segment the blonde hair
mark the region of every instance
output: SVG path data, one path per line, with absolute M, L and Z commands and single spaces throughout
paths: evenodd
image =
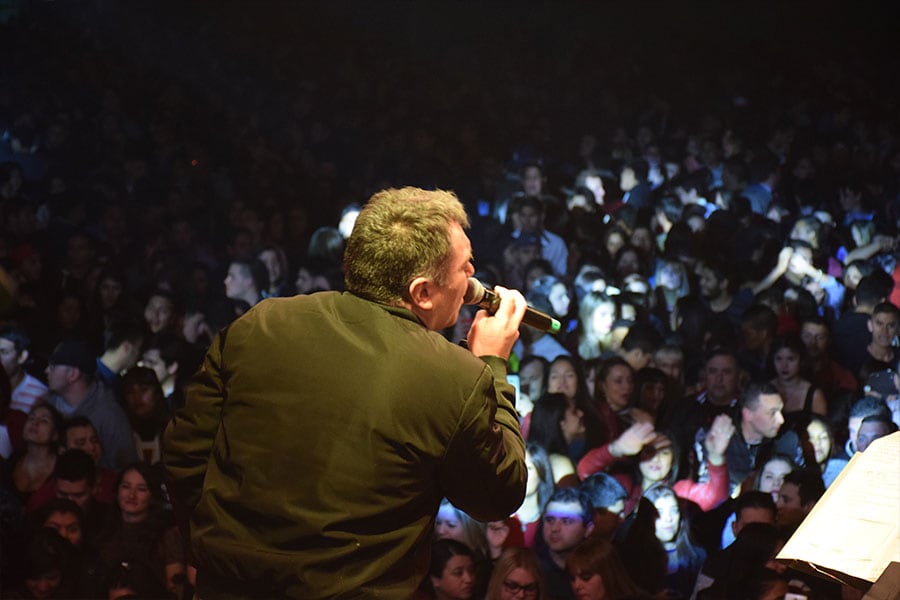
M 396 304 L 408 298 L 408 284 L 417 277 L 424 276 L 443 284 L 446 280 L 451 248 L 449 225 L 454 222 L 466 229 L 470 224 L 462 204 L 453 192 L 440 190 L 429 191 L 411 187 L 387 189 L 373 195 L 360 213 L 346 247 L 343 264 L 347 291 L 370 300 L 386 304 Z
M 537 585 L 537 593 L 534 600 L 542 600 L 544 596 L 544 587 L 538 562 L 534 553 L 531 549 L 522 547 L 511 547 L 505 549 L 495 563 L 487 588 L 485 600 L 500 600 L 504 582 L 509 573 L 518 568 L 522 568 L 533 576 Z

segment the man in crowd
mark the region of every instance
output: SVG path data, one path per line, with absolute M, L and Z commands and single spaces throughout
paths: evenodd
M 453 193 L 406 188 L 376 193 L 360 214 L 347 244 L 344 260 L 347 294 L 327 293 L 266 300 L 218 335 L 187 392 L 186 403 L 166 430 L 165 459 L 175 497 L 190 516 L 199 596 L 222 598 L 255 596 L 321 598 L 349 593 L 398 599 L 410 597 L 429 567 L 429 537 L 442 497 L 480 521 L 503 520 L 516 509 L 524 498 L 526 471 L 513 387 L 506 382 L 506 364 L 527 304 L 520 293 L 497 287 L 501 303 L 495 314 L 478 311 L 467 336 L 468 351 L 437 333 L 455 323 L 474 269 L 465 211 Z
M 12 400 L 10 408 L 27 414 L 36 403 L 44 401 L 49 393 L 47 387 L 39 380 L 26 372 L 25 366 L 29 361 L 30 339 L 23 328 L 15 326 L 5 326 L 0 331 L 0 361 L 9 378 L 12 389 Z
M 65 340 L 58 345 L 48 359 L 47 376 L 49 390 L 53 393 L 48 401 L 66 417 L 86 416 L 95 427 L 100 438 L 103 450 L 102 466 L 116 470 L 137 459 L 130 423 L 124 411 L 114 398 L 111 390 L 95 377 L 96 361 L 85 343 L 74 340 Z
M 537 549 L 547 596 L 551 598 L 574 598 L 566 567 L 566 560 L 571 553 L 593 530 L 594 525 L 592 506 L 587 497 L 576 488 L 557 488 L 550 497 L 543 512 L 541 526 L 541 537 Z

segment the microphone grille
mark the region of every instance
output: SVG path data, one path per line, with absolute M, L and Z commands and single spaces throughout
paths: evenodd
M 464 296 L 463 303 L 469 305 L 477 304 L 483 299 L 485 290 L 481 282 L 473 277 L 474 278 L 469 278 L 466 292 Z

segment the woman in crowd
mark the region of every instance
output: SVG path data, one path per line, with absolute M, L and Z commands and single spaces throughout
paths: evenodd
M 812 415 L 806 427 L 805 432 L 801 432 L 801 440 L 807 440 L 812 455 L 813 461 L 807 460 L 807 464 L 815 463 L 821 473 L 824 484 L 827 488 L 836 478 L 847 464 L 848 460 L 834 457 L 833 458 L 834 440 L 830 426 L 824 418 L 818 415 Z
M 477 521 L 464 512 L 455 507 L 445 498 L 441 503 L 435 522 L 435 538 L 439 540 L 454 540 L 463 544 L 470 549 L 476 578 L 475 585 L 475 591 L 478 596 L 483 595 L 491 569 L 491 548 L 487 535 L 487 528 L 485 523 Z
M 165 508 L 166 500 L 160 483 L 150 466 L 142 462 L 137 462 L 126 467 L 119 476 L 116 501 L 110 523 L 98 538 L 97 546 L 106 567 L 112 569 L 123 563 L 140 563 L 150 568 L 161 586 L 180 597 L 185 583 L 186 564 L 183 541 L 173 523 L 172 515 Z
M 428 573 L 415 597 L 416 600 L 469 600 L 474 597 L 476 580 L 475 560 L 471 549 L 461 542 L 451 539 L 439 539 L 432 544 L 431 561 Z
M 570 576 L 573 593 L 578 600 L 635 600 L 648 598 L 634 582 L 628 574 L 616 549 L 610 541 L 600 536 L 589 536 L 586 540 L 577 546 L 567 558 L 566 569 Z
M 591 291 L 584 296 L 579 305 L 579 316 L 580 328 L 578 336 L 577 353 L 584 360 L 600 357 L 604 350 L 609 346 L 613 324 L 617 317 L 617 308 L 614 300 L 602 292 Z
M 701 483 L 688 479 L 676 480 L 679 471 L 678 458 L 680 454 L 675 446 L 674 437 L 666 434 L 654 432 L 650 424 L 636 424 L 627 430 L 611 444 L 591 451 L 578 464 L 579 476 L 584 479 L 597 472 L 606 470 L 623 457 L 631 463 L 630 474 L 619 472 L 617 478 L 629 493 L 626 503 L 626 514 L 636 503 L 638 498 L 652 486 L 663 484 L 671 486 L 679 497 L 695 503 L 704 511 L 712 509 L 728 497 L 729 479 L 725 453 L 730 439 L 734 432 L 734 426 L 728 415 L 721 415 L 714 420 L 705 440 L 707 479 Z
M 695 582 L 706 556 L 704 549 L 693 542 L 689 533 L 689 524 L 679 505 L 678 498 L 673 489 L 663 484 L 659 484 L 650 488 L 644 493 L 644 497 L 651 501 L 658 514 L 656 522 L 656 537 L 663 544 L 668 556 L 668 563 L 666 579 L 667 598 L 689 598 L 694 588 Z
M 525 498 L 515 514 L 522 527 L 524 536 L 524 545 L 529 548 L 533 547 L 535 535 L 546 503 L 553 491 L 555 486 L 551 462 L 545 449 L 537 443 L 530 442 L 526 443 L 526 454 L 525 459 L 527 474 Z
M 488 586 L 485 600 L 517 600 L 524 597 L 530 600 L 544 600 L 543 589 L 541 575 L 537 559 L 533 551 L 527 548 L 506 548 L 496 562 Z
M 548 393 L 543 396 L 533 408 L 528 441 L 542 447 L 548 454 L 554 482 L 558 484 L 563 478 L 574 473 L 574 464 L 581 456 L 577 453 L 584 448 L 582 444 L 574 444 L 582 439 L 585 432 L 582 410 L 570 403 L 562 393 Z
M 658 262 L 654 277 L 654 312 L 662 323 L 670 324 L 670 317 L 678 300 L 690 294 L 689 281 L 684 263 L 673 259 L 665 259 Z
M 823 415 L 827 414 L 826 400 L 823 392 L 815 387 L 803 373 L 803 365 L 806 355 L 806 348 L 799 336 L 795 334 L 788 334 L 775 339 L 770 349 L 770 357 L 775 376 L 772 381 L 785 403 L 782 410 L 785 420 L 784 428 L 793 428 L 808 421 L 813 414 Z
M 38 490 L 52 477 L 58 456 L 59 438 L 63 425 L 62 415 L 49 404 L 36 404 L 29 413 L 24 425 L 22 435 L 24 449 L 14 452 L 4 466 L 4 485 L 15 492 L 24 504 L 30 495 Z
M 600 415 L 605 428 L 606 440 L 614 439 L 631 424 L 635 422 L 652 422 L 650 415 L 632 406 L 634 399 L 634 371 L 628 362 L 619 357 L 613 357 L 603 362 L 598 370 L 595 381 L 595 399 L 593 405 L 596 411 Z
M 257 253 L 257 258 L 267 267 L 269 285 L 264 293 L 265 297 L 280 297 L 288 295 L 289 287 L 287 280 L 288 268 L 287 258 L 283 249 L 278 246 L 271 245 L 264 248 Z

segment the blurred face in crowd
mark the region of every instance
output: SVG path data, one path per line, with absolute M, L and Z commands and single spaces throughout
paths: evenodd
M 475 579 L 475 569 L 473 561 L 469 556 L 459 555 L 454 555 L 447 562 L 440 578 L 432 577 L 432 584 L 435 591 L 436 598 L 443 600 L 468 600 L 472 597 Z
M 893 340 L 897 335 L 898 327 L 898 321 L 896 316 L 889 312 L 879 312 L 872 315 L 868 322 L 868 328 L 872 335 L 872 344 L 878 347 L 885 348 L 890 347 Z
M 268 273 L 270 283 L 279 282 L 284 276 L 281 263 L 275 250 L 267 249 L 260 253 L 258 257 L 261 262 L 266 266 Z
M 102 454 L 102 449 L 99 437 L 94 427 L 86 425 L 84 426 L 67 427 L 66 432 L 66 436 L 65 445 L 67 449 L 77 449 L 81 450 L 90 456 L 94 461 L 98 465 Z
M 785 476 L 792 470 L 792 466 L 783 460 L 779 459 L 772 459 L 765 464 L 760 474 L 759 491 L 772 494 L 773 500 L 777 500 L 779 491 L 782 485 Z
M 827 327 L 818 323 L 806 322 L 801 325 L 800 337 L 805 346 L 810 357 L 816 359 L 825 356 L 827 351 L 830 336 Z
M 807 426 L 807 432 L 810 443 L 814 451 L 816 464 L 823 464 L 830 456 L 832 445 L 829 433 L 824 424 L 819 421 L 813 420 Z
M 521 598 L 534 598 L 538 590 L 538 582 L 534 575 L 529 571 L 521 567 L 517 567 L 511 570 L 504 580 L 500 590 L 500 600 L 518 600 Z
M 83 538 L 81 526 L 78 518 L 74 513 L 57 511 L 50 514 L 42 524 L 46 527 L 50 527 L 56 530 L 61 536 L 69 541 L 73 546 L 80 547 Z
M 539 399 L 543 392 L 544 378 L 544 364 L 540 361 L 532 361 L 521 367 L 519 373 L 521 390 L 533 400 Z
M 782 414 L 783 404 L 781 396 L 777 394 L 761 394 L 755 408 L 742 408 L 743 423 L 747 426 L 743 429 L 746 441 L 751 443 L 758 442 L 765 438 L 770 439 L 776 437 L 781 426 L 785 422 Z
M 570 400 L 575 397 L 577 390 L 577 374 L 573 365 L 569 362 L 565 360 L 560 360 L 551 365 L 548 377 L 547 392 L 552 393 L 560 393 Z
M 606 335 L 611 331 L 616 315 L 616 308 L 614 302 L 604 302 L 596 308 L 592 314 L 592 328 L 597 335 Z
M 863 422 L 860 426 L 857 435 L 856 442 L 857 450 L 861 452 L 865 451 L 873 441 L 889 434 L 890 430 L 888 424 L 877 422 Z
M 128 386 L 125 392 L 125 401 L 130 413 L 138 417 L 147 417 L 152 413 L 156 405 L 157 401 L 154 388 L 148 385 L 135 383 Z
M 171 375 L 165 362 L 161 357 L 160 350 L 157 348 L 149 348 L 144 353 L 139 364 L 139 365 L 150 369 L 154 371 L 160 383 L 166 381 Z
M 684 362 L 683 357 L 680 353 L 666 350 L 659 350 L 654 357 L 654 363 L 657 368 L 662 371 L 673 381 L 680 382 L 682 375 Z
M 26 587 L 33 598 L 43 599 L 44 598 L 51 598 L 62 583 L 62 573 L 57 569 L 53 569 L 33 578 L 25 578 Z
M 80 506 L 83 510 L 87 510 L 89 504 L 92 497 L 93 490 L 86 479 L 71 481 L 56 477 L 55 482 L 56 496 L 59 498 L 65 498 L 71 500 Z
M 445 504 L 441 506 L 435 521 L 435 534 L 438 539 L 453 539 L 465 543 L 465 538 L 461 520 L 455 509 L 451 506 Z
M 776 376 L 783 381 L 789 381 L 794 379 L 799 375 L 800 367 L 800 357 L 792 348 L 780 348 L 775 354 L 773 359 Z
M 48 445 L 57 440 L 58 436 L 50 410 L 39 405 L 31 410 L 24 424 L 22 436 L 24 441 L 28 443 L 40 445 Z
M 147 518 L 149 514 L 151 499 L 152 495 L 148 483 L 136 469 L 129 469 L 122 477 L 117 493 L 117 499 L 123 518 L 127 522 L 140 522 Z
M 227 275 L 224 281 L 226 297 L 232 299 L 240 299 L 254 288 L 254 283 L 252 275 L 247 268 L 240 264 L 232 263 L 229 267 Z
M 627 192 L 634 188 L 638 182 L 634 170 L 629 167 L 624 167 L 621 171 L 619 181 L 621 191 Z
M 696 270 L 699 291 L 702 296 L 707 299 L 717 298 L 722 291 L 722 287 L 721 282 L 713 269 L 701 263 Z
M 615 365 L 609 370 L 605 379 L 601 382 L 601 390 L 607 402 L 614 411 L 621 411 L 629 405 L 634 386 L 632 369 L 625 365 Z
M 592 528 L 592 523 L 585 523 L 581 504 L 577 502 L 565 502 L 553 501 L 548 503 L 544 513 L 542 527 L 544 540 L 551 551 L 558 553 L 568 552 L 575 548 L 590 532 Z
M 542 187 L 543 179 L 541 171 L 537 166 L 529 166 L 524 170 L 522 178 L 523 192 L 528 196 L 539 196 L 542 192 Z
M 570 405 L 567 408 L 563 419 L 560 423 L 560 427 L 562 431 L 565 440 L 569 443 L 576 438 L 584 434 L 585 430 L 583 422 L 583 411 L 576 407 Z
M 653 442 L 640 453 L 639 469 L 643 480 L 643 488 L 645 489 L 654 483 L 664 480 L 669 474 L 672 468 L 673 458 L 673 454 L 670 440 L 665 435 L 659 435 Z
M 149 329 L 153 334 L 167 328 L 171 324 L 174 314 L 174 307 L 169 299 L 163 296 L 153 295 L 148 301 L 145 307 L 144 317 Z
M 22 357 L 17 351 L 14 343 L 10 340 L 6 338 L 0 338 L 0 363 L 2 363 L 3 368 L 6 373 L 11 379 L 20 372 L 21 368 L 20 361 Z
M 662 495 L 653 502 L 660 516 L 656 519 L 656 535 L 660 542 L 665 544 L 673 542 L 678 532 L 680 521 L 680 513 L 676 498 L 669 495 Z
M 739 374 L 738 366 L 735 357 L 728 355 L 715 355 L 707 361 L 704 371 L 704 381 L 707 394 L 715 404 L 726 404 L 738 396 Z
M 564 283 L 558 282 L 552 286 L 548 298 L 551 305 L 556 316 L 562 317 L 569 313 L 570 299 L 567 288 Z
M 602 577 L 598 574 L 584 571 L 576 574 L 571 580 L 572 589 L 577 600 L 607 600 L 607 596 Z

